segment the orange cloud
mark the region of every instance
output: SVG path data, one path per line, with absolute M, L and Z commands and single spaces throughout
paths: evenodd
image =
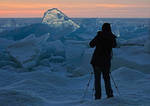
M 127 13 L 123 10 L 129 9 L 130 7 L 131 11 L 143 8 L 150 8 L 149 5 L 141 5 L 129 4 L 131 5 L 125 4 L 106 4 L 88 3 L 68 3 L 56 4 L 52 4 L 32 3 L 0 3 L 0 17 L 42 17 L 44 13 L 47 9 L 54 8 L 58 8 L 63 11 L 68 15 L 72 17 L 94 17 L 96 16 L 113 17 L 115 13 L 115 16 L 127 16 Z M 150 15 L 147 11 L 140 14 L 148 14 L 147 16 L 150 17 Z M 129 11 L 125 11 L 129 13 L 128 16 L 132 15 L 133 14 Z M 122 14 L 125 13 L 125 15 Z M 138 14 L 137 12 L 136 14 Z
M 1 11 L 0 12 L 0 16 L 4 18 L 10 17 L 17 18 L 30 17 L 39 17 L 43 16 L 43 11 L 37 10 L 39 11 L 35 10 L 29 10 L 31 11 L 27 10 L 16 10 L 18 11 L 14 10 L 3 10 Z
M 29 3 L 17 3 L 13 4 L 7 3 L 0 3 L 0 8 L 17 8 L 15 9 L 20 8 L 46 8 L 55 7 L 70 8 L 82 8 L 80 7 L 85 8 L 91 7 L 90 8 L 96 7 L 100 7 L 113 8 L 117 8 L 132 7 L 150 7 L 149 5 L 143 5 L 139 4 L 141 5 L 133 4 L 128 5 L 130 4 L 106 4 L 90 3 L 86 3 L 88 4 L 82 3 L 70 3 L 54 4 L 48 4 L 34 3 L 35 4 Z

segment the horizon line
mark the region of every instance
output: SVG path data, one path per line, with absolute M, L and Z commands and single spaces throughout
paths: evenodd
M 150 17 L 68 17 L 71 18 L 150 18 Z M 0 17 L 1 18 L 44 18 L 42 17 Z

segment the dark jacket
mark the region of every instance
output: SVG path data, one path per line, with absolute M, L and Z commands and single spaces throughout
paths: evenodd
M 94 65 L 101 67 L 105 66 L 110 65 L 112 56 L 112 48 L 116 47 L 116 36 L 110 32 L 105 32 L 99 31 L 94 39 L 89 43 L 90 47 L 92 47 L 92 48 L 96 46 L 94 53 L 91 60 L 91 64 Z

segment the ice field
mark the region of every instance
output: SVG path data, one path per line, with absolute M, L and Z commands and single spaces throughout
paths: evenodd
M 114 55 L 112 61 L 112 75 L 120 91 L 120 96 L 117 91 L 112 81 L 112 86 L 114 93 L 115 98 L 106 99 L 105 91 L 104 87 L 104 83 L 102 83 L 102 99 L 94 101 L 93 90 L 93 75 L 88 89 L 84 98 L 83 97 L 85 91 L 86 85 L 91 76 L 92 68 L 90 64 L 90 60 L 94 49 L 91 49 L 88 44 L 91 39 L 96 35 L 96 32 L 86 24 L 89 23 L 92 25 L 89 20 L 96 20 L 94 19 L 75 19 L 71 20 L 59 11 L 62 16 L 60 14 L 60 18 L 54 21 L 49 24 L 59 28 L 67 28 L 71 26 L 73 32 L 69 32 L 69 34 L 63 33 L 58 34 L 54 35 L 50 33 L 46 33 L 42 35 L 38 36 L 34 33 L 26 36 L 17 40 L 14 40 L 13 37 L 0 37 L 0 106 L 150 106 L 150 32 L 149 25 L 146 20 L 142 23 L 135 20 L 131 23 L 124 22 L 125 26 L 122 26 L 122 21 L 116 18 L 115 24 L 113 24 L 112 28 L 117 36 L 118 47 L 113 49 Z M 81 23 L 84 23 L 86 31 L 78 31 L 73 33 L 77 28 L 81 28 Z M 54 13 L 48 13 L 51 14 L 53 18 L 51 19 L 56 19 L 55 15 L 57 12 L 56 9 Z M 102 24 L 106 20 L 97 19 L 98 24 Z M 93 33 L 93 35 L 88 35 L 88 31 Z M 108 21 L 113 22 L 112 19 L 107 19 Z M 49 15 L 46 19 L 51 18 Z M 67 27 L 66 23 L 70 23 Z M 132 35 L 127 35 L 131 33 Z M 139 28 L 140 30 L 136 30 Z M 17 37 L 16 35 L 13 36 Z

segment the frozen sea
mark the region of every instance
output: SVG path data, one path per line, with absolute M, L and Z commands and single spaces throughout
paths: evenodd
M 52 34 L 46 31 L 37 36 L 36 27 L 31 26 L 40 22 L 43 19 L 37 18 L 35 19 L 0 19 L 0 80 L 0 106 L 150 106 L 150 19 L 122 19 L 88 18 L 73 18 L 72 20 L 78 24 L 82 28 L 75 32 L 67 34 L 63 32 L 57 33 L 53 32 Z M 90 64 L 90 60 L 94 49 L 91 49 L 88 45 L 89 41 L 96 35 L 97 30 L 101 30 L 100 27 L 105 21 L 111 23 L 113 32 L 117 37 L 118 47 L 113 49 L 114 53 L 112 61 L 112 75 L 117 85 L 120 92 L 120 96 L 117 91 L 112 81 L 112 86 L 114 93 L 115 98 L 106 99 L 106 97 L 103 80 L 102 83 L 102 100 L 94 100 L 93 91 L 93 81 L 94 77 L 92 74 L 92 79 L 89 87 L 84 98 L 83 97 L 88 81 L 91 77 L 92 68 Z M 22 37 L 24 31 L 30 31 L 29 35 Z M 44 29 L 38 30 L 38 32 L 43 31 Z M 14 39 L 15 37 L 19 37 L 19 39 Z M 12 37 L 10 37 L 12 33 Z

